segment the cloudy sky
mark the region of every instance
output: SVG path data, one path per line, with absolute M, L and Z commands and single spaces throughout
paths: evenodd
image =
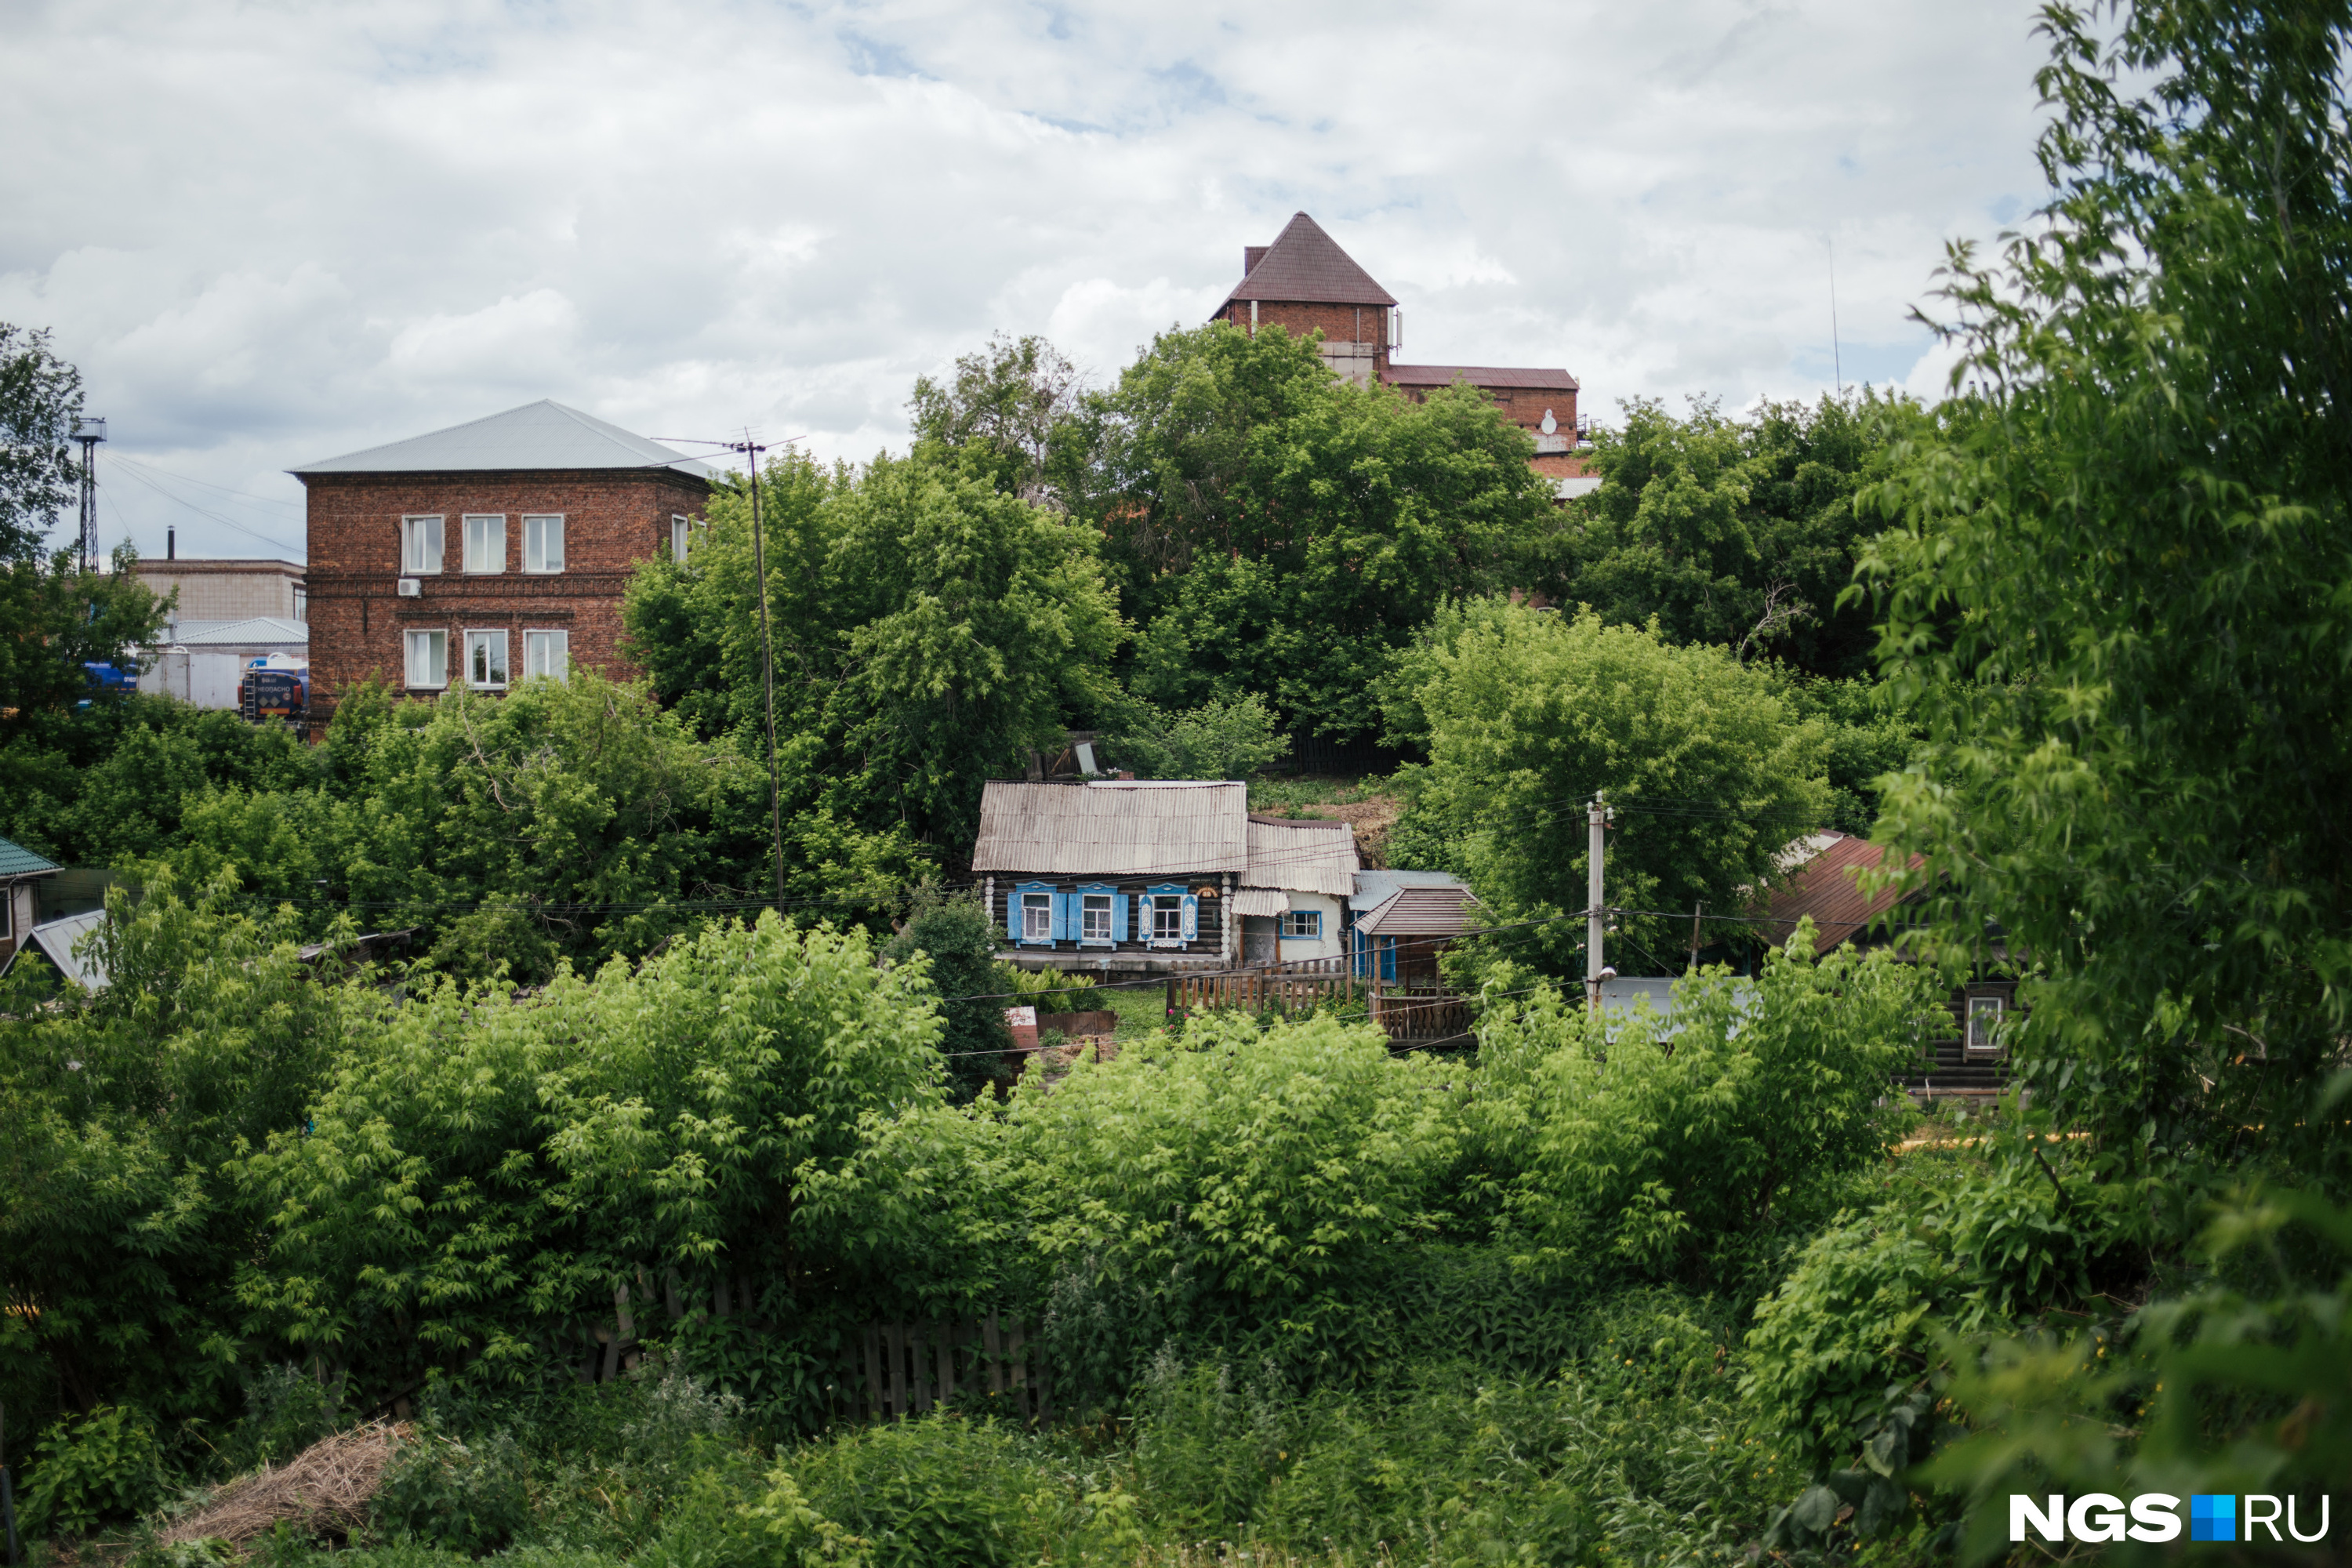
M 795 436 L 826 457 L 901 445 L 909 384 L 1001 331 L 1045 333 L 1103 382 L 1157 329 L 1202 320 L 1238 276 L 1241 251 L 1306 209 L 1404 304 L 1407 361 L 1566 366 L 1601 419 L 1630 397 L 1814 395 L 1832 384 L 1831 254 L 1844 378 L 1934 387 L 1927 337 L 1906 321 L 1949 237 L 1989 237 L 2036 202 L 2034 41 L 2027 0 L 1669 0 L 1504 5 L 1488 0 L 1197 0 L 1186 5 L 964 0 L 712 5 L 467 0 L 0 0 L 0 320 L 51 329 L 115 436 L 101 462 L 103 536 L 159 555 L 171 522 L 184 555 L 302 555 L 298 464 L 552 396 L 653 437 Z

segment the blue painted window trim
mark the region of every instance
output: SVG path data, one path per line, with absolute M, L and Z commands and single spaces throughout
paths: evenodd
M 1085 947 L 1110 947 L 1122 939 L 1120 908 L 1123 900 L 1117 888 L 1107 882 L 1080 883 L 1074 896 L 1072 937 Z M 1085 934 L 1085 907 L 1087 897 L 1107 897 L 1110 900 L 1111 931 L 1108 937 L 1089 937 Z
M 1061 897 L 1053 883 L 1042 881 L 1015 883 L 1013 889 L 1007 921 L 1008 934 L 1017 945 L 1051 948 L 1054 944 L 1053 937 L 1034 938 L 1026 935 L 1024 895 L 1045 893 L 1049 899 L 1049 931 L 1058 931 L 1060 926 Z
M 1196 939 L 1197 924 L 1196 900 L 1182 883 L 1161 883 L 1146 888 L 1146 901 L 1142 911 L 1146 917 L 1141 936 L 1146 942 L 1156 947 L 1178 947 Z M 1179 938 L 1163 938 L 1159 936 L 1155 914 L 1158 900 L 1164 897 L 1180 899 Z
M 1318 910 L 1289 910 L 1278 918 L 1284 926 L 1297 917 L 1305 916 L 1311 920 L 1312 929 L 1307 931 L 1294 931 L 1278 928 L 1278 938 L 1284 941 L 1322 941 L 1322 923 L 1324 911 Z

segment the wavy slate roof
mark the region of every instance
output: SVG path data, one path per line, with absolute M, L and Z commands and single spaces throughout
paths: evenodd
M 712 470 L 697 458 L 675 451 L 579 410 L 548 400 L 541 401 L 420 436 L 299 466 L 287 471 L 296 476 L 434 472 L 670 468 L 699 479 L 712 478 Z
M 1297 212 L 1281 234 L 1231 291 L 1213 315 L 1236 300 L 1251 300 L 1325 303 L 1391 307 L 1399 302 L 1347 254 L 1307 214 Z
M 1096 781 L 1084 784 L 991 781 L 985 784 L 972 867 L 975 873 L 1032 873 L 1066 876 L 1142 877 L 1243 871 L 1248 859 L 1246 786 L 1239 783 Z
M 1473 910 L 1477 902 L 1467 888 L 1455 884 L 1441 886 L 1405 886 L 1371 910 L 1358 916 L 1357 929 L 1370 936 L 1455 936 L 1475 925 Z
M 1341 821 L 1307 821 L 1250 816 L 1246 828 L 1248 860 L 1241 881 L 1244 887 L 1310 892 L 1342 898 L 1351 897 L 1360 864 L 1352 827 Z
M 1490 389 L 1580 391 L 1580 381 L 1562 368 L 1518 368 L 1464 365 L 1407 365 L 1390 363 L 1382 378 L 1390 384 L 1415 386 L 1445 386 L 1460 380 L 1475 386 Z

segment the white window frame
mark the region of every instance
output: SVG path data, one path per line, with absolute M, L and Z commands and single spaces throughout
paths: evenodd
M 401 575 L 409 576 L 441 574 L 443 570 L 446 518 L 439 515 L 407 515 L 401 519 Z
M 1083 944 L 1109 946 L 1114 944 L 1113 899 L 1118 895 L 1104 893 L 1081 893 L 1080 898 L 1080 940 Z
M 565 514 L 524 514 L 521 519 L 524 533 L 523 572 L 531 574 L 557 574 L 565 569 Z M 551 523 L 552 564 L 549 563 L 550 525 Z
M 495 574 L 504 573 L 506 565 L 506 514 L 466 514 L 461 517 L 462 570 L 466 574 Z M 484 537 L 481 549 L 477 547 L 477 525 L 486 525 L 480 531 Z
M 568 681 L 569 657 L 568 650 L 569 628 L 527 628 L 522 631 L 523 644 L 522 679 L 543 678 L 563 682 Z M 551 647 L 559 657 L 551 661 L 542 657 L 541 664 L 551 668 L 532 668 L 533 639 L 559 638 Z M 541 642 L 542 650 L 551 646 Z
M 1022 911 L 1022 942 L 1053 942 L 1054 895 L 1049 892 L 1016 893 Z
M 1158 894 L 1149 896 L 1151 921 L 1150 941 L 1152 946 L 1171 945 L 1183 946 L 1183 898 L 1177 894 Z M 1171 928 L 1164 932 L 1160 927 L 1164 916 Z
M 1286 910 L 1279 918 L 1277 935 L 1279 940 L 1291 941 L 1320 941 L 1322 937 L 1322 910 Z M 1309 923 L 1313 929 L 1306 931 L 1294 931 L 1287 928 L 1294 920 L 1303 920 Z
M 447 631 L 443 628 L 419 629 L 404 633 L 404 682 L 408 689 L 444 689 L 447 685 Z M 437 639 L 440 668 L 438 680 L 432 679 L 431 662 L 434 639 Z M 424 653 L 423 679 L 418 679 L 420 650 Z
M 1997 994 L 1969 996 L 1964 1004 L 1964 1056 L 1989 1057 L 2000 1055 L 2002 1047 L 1999 1038 L 1999 1031 L 2008 1010 L 2006 998 Z M 1979 1016 L 1987 1019 L 1980 1044 L 1979 1026 Z
M 671 552 L 674 563 L 682 566 L 688 562 L 691 520 L 683 514 L 673 514 L 671 518 Z
M 507 628 L 468 628 L 465 634 L 465 675 L 468 685 L 483 689 L 502 690 L 511 685 L 511 639 Z M 497 679 L 476 679 L 476 649 L 491 646 L 491 639 L 495 639 L 499 672 Z

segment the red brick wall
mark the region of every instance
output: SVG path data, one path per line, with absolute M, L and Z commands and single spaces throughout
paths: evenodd
M 1283 325 L 1295 339 L 1319 329 L 1327 341 L 1337 342 L 1369 342 L 1378 345 L 1374 356 L 1375 376 L 1384 373 L 1388 364 L 1387 334 L 1388 307 L 1279 301 L 1258 301 L 1258 327 Z M 1250 328 L 1251 302 L 1235 300 L 1227 307 L 1226 318 L 1246 331 Z
M 622 598 L 630 571 L 667 546 L 672 515 L 700 516 L 709 490 L 699 479 L 667 472 L 593 470 L 548 473 L 328 475 L 306 477 L 309 551 L 308 575 L 312 734 L 320 734 L 342 689 L 374 674 L 398 685 L 404 671 L 403 633 L 438 628 L 450 632 L 449 668 L 454 682 L 461 662 L 465 630 L 508 629 L 511 679 L 520 679 L 523 629 L 568 629 L 572 663 L 625 678 L 635 673 L 618 654 Z M 402 517 L 436 514 L 445 518 L 443 573 L 421 577 L 418 597 L 398 596 Z M 508 559 L 500 574 L 470 575 L 463 572 L 463 516 L 504 513 Z M 558 574 L 526 574 L 521 571 L 526 514 L 563 514 L 565 566 Z

